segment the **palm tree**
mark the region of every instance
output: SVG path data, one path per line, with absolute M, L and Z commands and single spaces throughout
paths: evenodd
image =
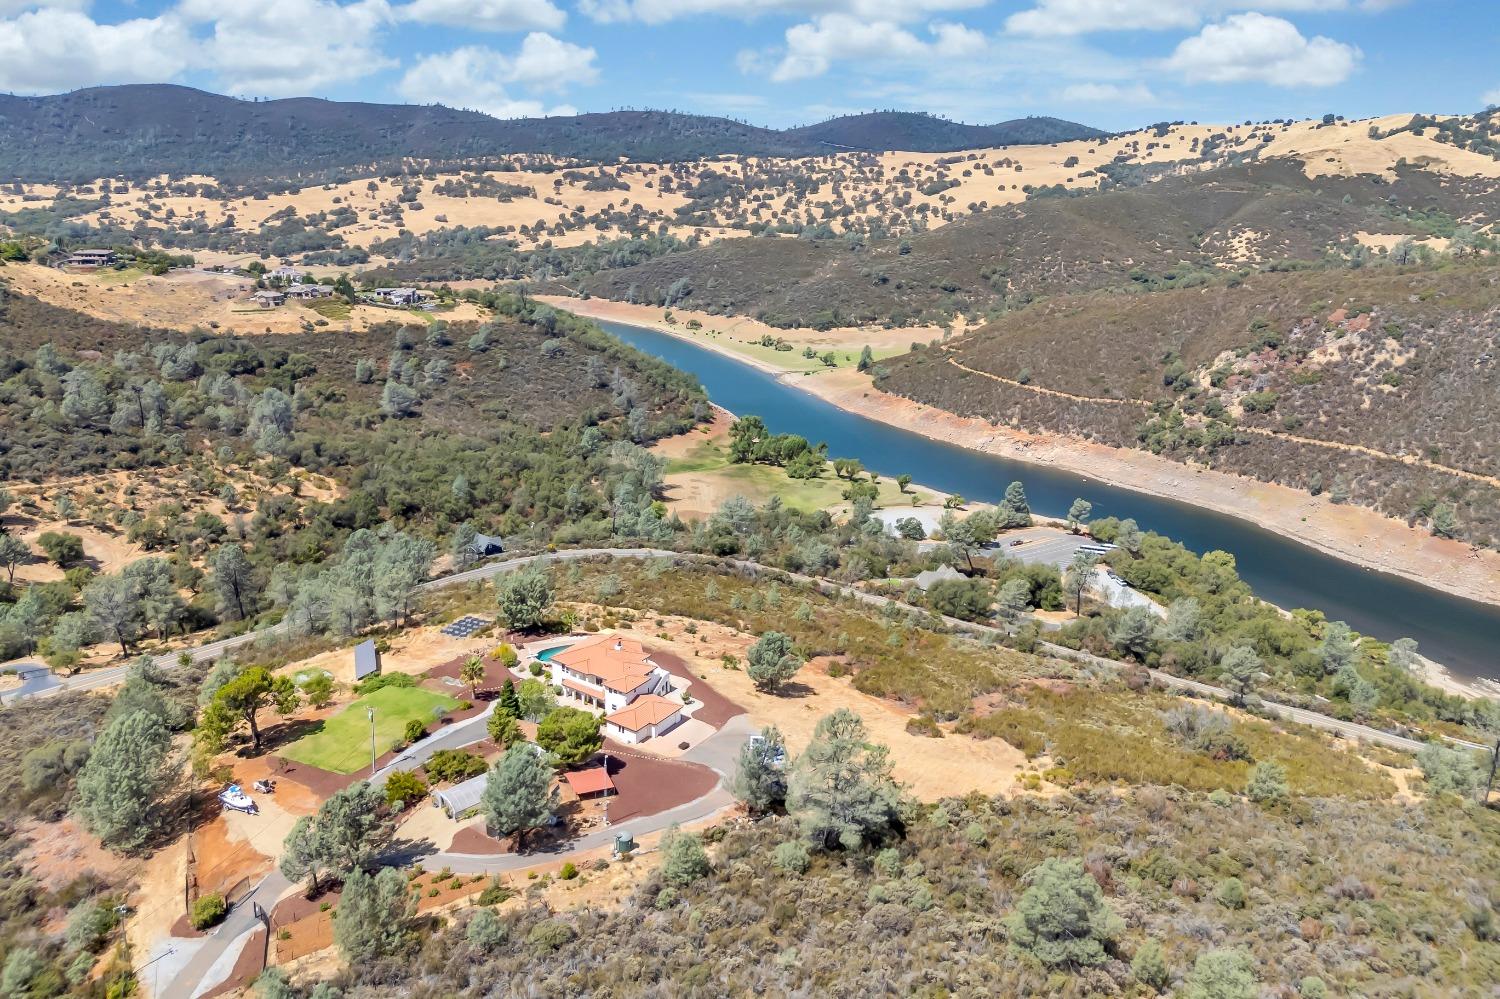
M 471 696 L 477 700 L 477 684 L 483 680 L 485 675 L 485 666 L 480 656 L 470 656 L 464 663 L 459 674 L 459 678 L 471 686 Z

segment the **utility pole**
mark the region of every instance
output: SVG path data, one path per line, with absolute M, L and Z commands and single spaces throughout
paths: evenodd
M 377 758 L 375 744 L 375 710 L 373 706 L 367 706 L 367 714 L 370 724 L 371 767 L 371 777 L 373 780 L 376 770 L 376 762 Z

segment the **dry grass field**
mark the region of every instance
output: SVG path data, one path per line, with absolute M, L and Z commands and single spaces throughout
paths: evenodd
M 50 184 L 15 185 L 0 194 L 0 214 L 49 207 L 58 196 L 101 203 L 70 217 L 73 222 L 128 229 L 140 225 L 181 233 L 212 232 L 221 244 L 294 220 L 339 237 L 343 246 L 366 249 L 403 231 L 419 236 L 449 227 L 493 226 L 524 247 L 564 247 L 647 232 L 715 239 L 744 235 L 754 228 L 831 223 L 836 230 L 879 221 L 896 232 L 939 227 L 980 210 L 1024 201 L 1034 188 L 1098 189 L 1115 171 L 1134 170 L 1153 176 L 1195 171 L 1251 157 L 1294 159 L 1309 178 L 1373 175 L 1393 178 L 1401 161 L 1445 176 L 1498 178 L 1500 161 L 1439 141 L 1435 130 L 1408 130 L 1411 114 L 1358 121 L 1167 125 L 1101 139 L 945 153 L 850 153 L 798 159 L 723 156 L 674 164 L 636 163 L 573 166 L 532 156 L 500 157 L 500 170 L 412 173 L 309 186 L 286 193 L 226 196 L 213 177 L 160 178 L 139 184 L 108 180 L 66 189 Z

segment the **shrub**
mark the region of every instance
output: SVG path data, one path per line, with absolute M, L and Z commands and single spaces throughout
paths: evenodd
M 799 840 L 779 843 L 773 850 L 772 859 L 775 866 L 780 870 L 799 875 L 804 873 L 810 868 L 810 854 L 805 844 Z
M 662 847 L 663 857 L 661 871 L 663 879 L 670 885 L 681 887 L 691 884 L 708 873 L 709 861 L 700 837 L 695 834 L 678 831 L 674 827 L 665 835 Z
M 931 714 L 922 714 L 907 720 L 906 730 L 909 734 L 932 738 L 943 738 L 943 733 L 936 720 Z
M 496 879 L 492 883 L 482 890 L 477 899 L 477 904 L 481 906 L 489 906 L 501 904 L 515 895 L 515 891 L 507 884 L 502 884 Z
M 661 889 L 656 896 L 654 903 L 654 907 L 660 911 L 665 911 L 675 905 L 678 899 L 678 892 L 676 888 L 669 886 Z
M 575 864 L 571 861 L 567 861 L 561 867 L 559 876 L 563 880 L 571 880 L 576 879 L 579 875 L 579 871 Z
M 216 925 L 225 918 L 227 911 L 227 905 L 223 895 L 216 893 L 202 896 L 194 902 L 190 914 L 190 922 L 195 929 L 203 930 Z
M 1180 993 L 1183 999 L 1257 999 L 1259 993 L 1252 959 L 1246 952 L 1239 950 L 1211 950 L 1199 956 Z
M 379 673 L 364 679 L 356 685 L 356 693 L 362 696 L 388 687 L 407 688 L 415 687 L 417 683 L 415 678 L 407 674 L 399 673 Z
M 1132 974 L 1138 982 L 1160 992 L 1170 981 L 1170 972 L 1165 960 L 1160 944 L 1154 939 L 1149 939 L 1136 950 L 1131 962 Z
M 406 724 L 403 731 L 403 739 L 408 745 L 416 742 L 423 738 L 426 734 L 426 725 L 419 719 L 409 719 Z
M 451 749 L 435 751 L 422 767 L 432 782 L 458 782 L 483 773 L 487 768 L 483 758 L 475 754 L 462 750 Z
M 472 946 L 480 950 L 492 950 L 504 943 L 509 938 L 509 926 L 488 908 L 480 908 L 472 916 L 465 931 L 465 939 Z
M 1238 878 L 1230 877 L 1220 881 L 1215 892 L 1215 899 L 1226 908 L 1236 910 L 1244 908 L 1246 904 L 1246 894 L 1243 884 Z
M 393 772 L 386 781 L 384 791 L 387 804 L 394 806 L 399 803 L 410 805 L 425 796 L 429 790 L 427 784 L 413 771 L 402 770 Z
M 576 938 L 576 932 L 570 924 L 560 919 L 547 919 L 536 924 L 528 934 L 527 942 L 538 951 L 556 951 Z
M 1428 744 L 1417 753 L 1416 761 L 1423 773 L 1427 792 L 1432 795 L 1451 793 L 1467 796 L 1473 794 L 1484 782 L 1485 776 L 1474 755 L 1461 749 L 1452 749 L 1436 744 Z
M 1273 804 L 1286 800 L 1290 794 L 1285 767 L 1274 761 L 1265 761 L 1257 764 L 1251 771 L 1246 788 L 1246 794 L 1251 800 L 1261 804 Z

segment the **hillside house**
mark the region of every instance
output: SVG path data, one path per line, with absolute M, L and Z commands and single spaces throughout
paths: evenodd
M 117 255 L 113 250 L 105 249 L 81 249 L 73 252 L 64 262 L 64 266 L 83 269 L 94 269 L 114 265 L 117 261 Z
M 320 284 L 311 283 L 307 284 L 292 284 L 283 291 L 287 298 L 304 301 L 315 300 L 330 297 L 333 293 L 333 288 Z
M 592 637 L 555 654 L 549 662 L 554 686 L 561 690 L 563 703 L 573 702 L 577 706 L 604 712 L 605 734 L 623 743 L 633 744 L 662 734 L 681 722 L 683 705 L 670 697 L 672 693 L 671 673 L 651 660 L 650 651 L 637 641 L 609 635 Z
M 286 266 L 279 266 L 266 274 L 268 279 L 276 280 L 288 284 L 301 284 L 307 276 L 307 272 L 294 267 Z
M 262 308 L 272 308 L 284 304 L 286 300 L 286 294 L 280 291 L 272 289 L 264 289 L 251 294 L 251 299 Z
M 383 288 L 372 291 L 373 297 L 379 300 L 395 306 L 411 306 L 416 305 L 432 297 L 432 293 L 420 289 L 408 288 Z

